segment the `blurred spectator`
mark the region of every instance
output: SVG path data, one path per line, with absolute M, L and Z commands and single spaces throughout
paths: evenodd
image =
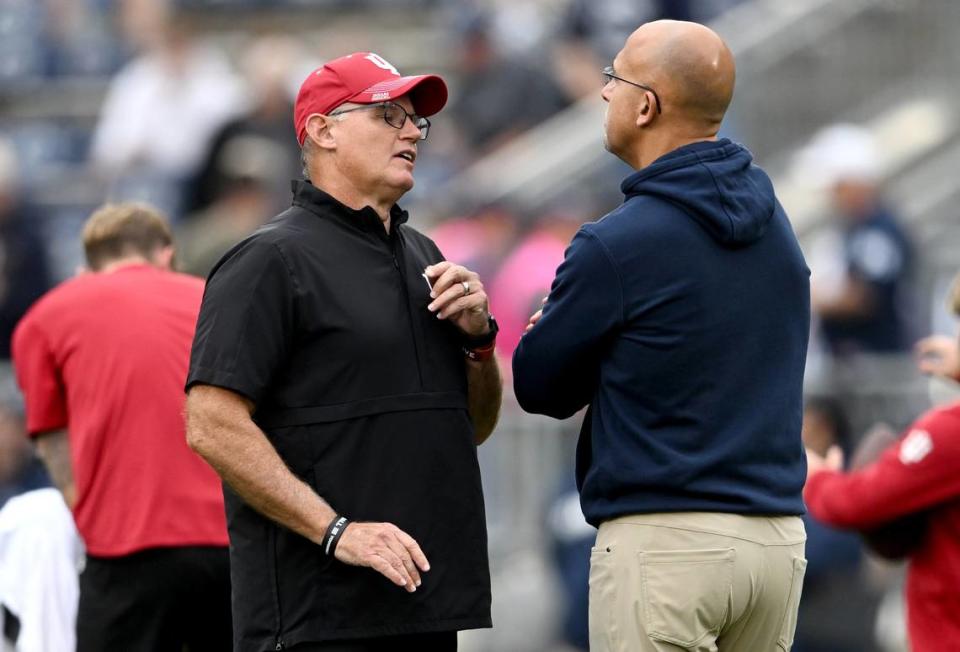
M 453 117 L 469 146 L 478 153 L 488 152 L 503 144 L 521 132 L 538 124 L 569 104 L 569 99 L 553 78 L 551 69 L 542 62 L 530 61 L 518 54 L 510 57 L 497 49 L 491 36 L 488 16 L 475 15 L 462 28 L 462 39 L 458 74 L 461 80 L 452 107 Z
M 23 417 L 17 410 L 0 403 L 0 509 L 11 498 L 24 492 L 52 486 L 41 461 L 35 454 L 33 446 L 27 438 Z
M 591 551 L 596 539 L 597 530 L 586 522 L 580 507 L 579 493 L 571 477 L 550 506 L 548 514 L 548 528 L 553 559 L 563 590 L 564 609 L 561 621 L 561 634 L 564 642 L 575 649 L 585 651 L 589 650 L 588 610 L 590 561 Z
M 102 0 L 33 0 L 43 6 L 45 11 L 43 42 L 46 72 L 51 76 L 98 76 L 114 72 L 123 59 L 122 45 L 110 36 L 106 21 L 100 20 L 99 13 L 105 8 Z
M 70 513 L 60 493 L 51 487 L 27 492 L 13 498 L 0 510 L 0 649 L 16 652 L 65 652 L 75 650 L 76 617 L 79 592 L 77 577 L 83 561 L 83 547 Z
M 432 228 L 428 234 L 448 260 L 455 260 L 467 268 L 475 271 L 482 278 L 493 279 L 500 268 L 503 260 L 515 243 L 518 217 L 504 206 L 492 205 L 478 209 L 469 215 L 447 219 Z
M 803 518 L 807 534 L 806 557 L 808 561 L 793 652 L 872 652 L 872 631 L 877 599 L 866 585 L 862 567 L 862 545 L 856 534 L 835 529 L 820 522 L 808 512 Z M 838 401 L 821 397 L 809 398 L 804 409 L 802 437 L 805 446 L 823 456 L 834 444 L 848 451 L 851 444 L 848 422 Z
M 919 418 L 903 437 L 874 463 L 858 471 L 847 473 L 841 471 L 843 455 L 838 448 L 832 448 L 825 458 L 809 450 L 809 477 L 804 493 L 809 510 L 819 519 L 838 527 L 867 530 L 910 514 L 928 509 L 927 528 L 921 543 L 909 556 L 906 591 L 908 629 L 913 652 L 933 652 L 960 649 L 960 624 L 956 617 L 960 602 L 960 505 L 960 476 L 955 472 L 960 460 L 960 402 L 934 409 Z
M 142 53 L 123 68 L 111 82 L 94 135 L 91 154 L 93 161 L 103 169 L 114 188 L 114 198 L 148 200 L 174 215 L 179 217 L 185 183 L 195 174 L 216 131 L 229 119 L 245 108 L 242 87 L 223 56 L 214 50 L 194 41 L 189 23 L 181 17 L 173 17 L 167 0 L 125 0 L 121 6 L 131 40 L 142 47 Z
M 496 351 L 506 360 L 510 360 L 531 315 L 540 309 L 543 300 L 549 292 L 558 267 L 564 258 L 564 253 L 574 235 L 584 220 L 582 214 L 570 214 L 560 211 L 553 211 L 541 218 L 535 226 L 516 246 L 502 264 L 490 287 L 490 299 L 491 311 L 497 318 L 500 329 Z M 509 374 L 510 364 L 503 364 L 504 373 Z
M 10 341 L 14 327 L 29 306 L 50 287 L 50 279 L 45 246 L 40 233 L 37 210 L 27 203 L 19 189 L 16 154 L 12 145 L 0 138 L 0 361 L 10 360 Z
M 841 449 L 835 445 L 823 454 L 808 448 L 808 479 L 803 493 L 809 510 L 817 518 L 830 525 L 867 532 L 876 532 L 885 525 L 911 517 L 921 534 L 891 528 L 886 536 L 891 543 L 909 538 L 911 546 L 904 548 L 908 561 L 906 594 L 908 632 L 913 652 L 935 652 L 960 648 L 960 623 L 955 616 L 960 606 L 960 476 L 956 472 L 960 459 L 960 401 L 932 409 L 915 421 L 902 438 L 881 452 L 874 462 L 846 473 L 842 471 L 844 457 Z
M 643 23 L 662 18 L 681 20 L 704 20 L 712 16 L 714 12 L 705 7 L 700 11 L 695 11 L 694 5 L 710 4 L 693 0 L 571 0 L 564 12 L 559 25 L 558 38 L 554 41 L 552 63 L 557 80 L 571 97 L 579 98 L 596 93 L 600 70 L 611 63 L 629 34 Z
M 598 61 L 597 70 L 611 63 L 628 36 L 640 25 L 659 18 L 669 18 L 681 20 L 690 20 L 689 0 L 571 0 L 562 27 L 562 34 L 568 38 L 586 45 Z
M 960 351 L 957 336 L 931 335 L 919 341 L 915 348 L 918 359 L 917 363 L 919 369 L 922 373 L 945 378 L 960 383 Z M 960 274 L 953 281 L 948 302 L 952 313 L 960 316 Z
M 180 245 L 179 268 L 184 272 L 205 278 L 213 267 L 230 248 L 256 229 L 273 209 L 270 187 L 275 169 L 268 153 L 259 148 L 256 140 L 232 139 L 219 157 L 217 173 L 220 180 L 220 196 L 209 207 L 192 217 L 178 230 L 177 239 Z
M 273 214 L 283 209 L 289 197 L 290 181 L 301 176 L 300 150 L 290 124 L 293 108 L 291 84 L 302 80 L 290 81 L 302 59 L 299 43 L 284 36 L 265 36 L 255 41 L 245 50 L 242 60 L 242 68 L 253 105 L 248 111 L 223 125 L 213 138 L 212 143 L 190 187 L 185 213 L 189 214 L 206 208 L 226 193 L 237 177 L 230 172 L 245 165 L 245 158 L 257 158 L 249 164 L 258 168 L 270 200 L 262 215 Z
M 894 214 L 880 197 L 878 151 L 870 133 L 854 125 L 841 124 L 824 129 L 801 155 L 801 169 L 805 169 L 815 183 L 821 184 L 829 189 L 838 237 L 832 246 L 821 243 L 820 249 L 811 252 L 812 284 L 812 302 L 827 348 L 833 355 L 842 357 L 862 353 L 891 353 L 906 351 L 910 344 L 906 302 L 912 262 L 911 243 Z

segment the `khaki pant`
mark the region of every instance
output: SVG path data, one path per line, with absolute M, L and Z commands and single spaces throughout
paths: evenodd
M 625 516 L 602 523 L 591 557 L 589 606 L 590 652 L 789 652 L 792 645 L 806 562 L 804 558 L 805 531 L 800 517 L 758 517 L 719 513 L 687 512 Z

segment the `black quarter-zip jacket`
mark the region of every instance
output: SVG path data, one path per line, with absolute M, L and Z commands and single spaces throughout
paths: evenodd
M 466 368 L 458 329 L 428 311 L 429 293 L 421 275 L 425 267 L 444 260 L 435 243 L 406 224 L 407 213 L 394 206 L 389 235 L 373 209 L 352 210 L 307 182 L 294 182 L 293 206 L 233 248 L 211 272 L 200 313 L 187 385 L 206 384 L 228 388 L 254 401 L 254 418 L 290 469 L 341 514 L 355 521 L 390 521 L 416 539 L 432 565 L 417 592 L 410 594 L 371 569 L 349 566 L 325 556 L 319 546 L 263 517 L 225 486 L 232 569 L 235 646 L 241 652 L 281 649 L 305 642 L 490 627 L 490 587 L 483 499 L 472 426 L 467 410 Z

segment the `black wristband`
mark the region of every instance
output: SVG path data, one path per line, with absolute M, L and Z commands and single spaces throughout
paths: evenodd
M 343 533 L 346 527 L 351 522 L 346 517 L 336 516 L 328 527 L 323 539 L 323 544 L 324 553 L 328 556 L 334 556 L 335 551 L 339 540 Z
M 497 322 L 493 315 L 488 315 L 488 332 L 478 336 L 465 336 L 463 339 L 463 349 L 479 349 L 484 348 L 495 342 L 499 331 L 499 327 Z

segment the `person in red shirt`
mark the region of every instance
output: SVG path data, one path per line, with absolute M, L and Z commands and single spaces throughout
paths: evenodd
M 18 324 L 13 337 L 14 367 L 25 401 L 28 431 L 71 510 L 88 552 L 81 577 L 77 628 L 78 652 L 149 650 L 230 650 L 231 638 L 228 544 L 221 486 L 217 475 L 187 446 L 182 414 L 189 353 L 203 291 L 202 280 L 171 271 L 174 251 L 169 226 L 156 211 L 138 204 L 106 205 L 91 216 L 84 227 L 83 242 L 90 271 L 63 283 L 37 301 Z
M 909 553 L 906 592 L 908 630 L 912 652 L 938 652 L 960 648 L 960 546 L 960 401 L 950 405 L 933 409 L 920 417 L 894 445 L 885 450 L 875 462 L 854 472 L 843 473 L 843 454 L 835 447 L 823 458 L 808 449 L 808 478 L 804 493 L 807 509 L 818 519 L 832 526 L 868 531 L 905 516 L 927 512 L 925 531 L 919 544 Z

